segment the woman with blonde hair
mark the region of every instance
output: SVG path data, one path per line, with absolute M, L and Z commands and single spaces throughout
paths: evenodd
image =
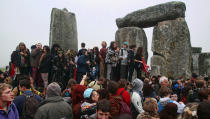
M 158 105 L 156 99 L 152 98 L 146 98 L 145 102 L 144 100 L 143 108 L 145 112 L 142 113 L 138 115 L 137 119 L 159 119 L 158 112 L 157 114 L 158 109 Z

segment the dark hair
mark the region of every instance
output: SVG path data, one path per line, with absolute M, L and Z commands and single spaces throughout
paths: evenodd
M 140 57 L 141 55 L 142 57 L 143 49 L 142 47 L 138 47 L 136 54 L 140 55 Z
M 30 80 L 26 79 L 24 79 L 19 82 L 20 87 L 25 87 L 26 89 L 30 89 L 31 88 L 30 84 Z
M 50 49 L 49 46 L 46 45 L 42 47 L 44 48 L 42 49 L 46 48 L 47 53 L 50 53 Z
M 126 88 L 127 86 L 127 81 L 124 79 L 120 79 L 118 82 L 119 88 Z
M 117 42 L 113 41 L 110 43 L 110 46 L 111 50 L 115 50 L 114 46 L 114 42 L 115 43 Z
M 131 49 L 136 47 L 136 45 L 130 45 L 129 48 Z
M 159 91 L 159 93 L 160 97 L 164 97 L 169 95 L 170 93 L 171 95 L 171 90 L 167 87 L 166 86 L 162 86 Z
M 192 73 L 192 77 L 196 79 L 198 76 L 196 73 Z
M 81 47 L 85 47 L 86 44 L 83 42 L 81 43 Z
M 144 84 L 142 91 L 143 89 L 143 93 L 144 97 L 152 97 L 153 93 L 154 90 L 150 84 Z
M 159 84 L 158 77 L 157 76 L 153 76 L 151 77 L 155 79 L 155 83 L 158 84 Z
M 110 101 L 106 99 L 103 99 L 97 102 L 97 111 L 100 110 L 103 112 L 111 112 L 111 105 Z
M 198 97 L 200 100 L 201 101 L 205 100 L 204 99 L 208 100 L 208 89 L 202 89 L 198 91 Z
M 114 81 L 109 81 L 108 84 L 107 88 L 108 88 L 109 93 L 113 95 L 117 93 L 118 88 L 118 84 Z
M 73 86 L 74 86 L 78 83 L 73 79 L 69 79 L 67 86 L 67 88 L 73 88 Z
M 178 108 L 176 104 L 172 103 L 168 103 L 160 113 L 160 119 L 176 119 L 177 115 L 177 112 Z
M 99 95 L 99 100 L 105 99 L 109 99 L 109 95 L 108 90 L 104 89 L 100 89 L 97 91 Z
M 31 48 L 31 49 L 35 49 L 36 47 L 36 45 L 32 45 Z
M 210 119 L 210 107 L 209 109 L 210 105 L 210 101 L 204 101 L 206 102 L 201 102 L 198 107 L 197 110 L 198 119 Z
M 198 88 L 203 88 L 204 84 L 204 80 L 200 79 L 195 81 L 197 89 Z
M 93 49 L 93 53 L 95 49 L 96 50 L 96 54 L 99 54 L 99 50 L 97 46 L 96 45 Z

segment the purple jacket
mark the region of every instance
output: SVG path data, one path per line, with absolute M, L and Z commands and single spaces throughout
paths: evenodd
M 11 103 L 9 106 L 7 111 L 0 109 L 0 119 L 19 119 L 19 116 L 18 111 L 14 103 Z

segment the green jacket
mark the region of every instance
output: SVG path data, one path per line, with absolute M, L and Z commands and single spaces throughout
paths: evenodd
M 41 102 L 40 106 L 37 111 L 35 115 L 34 119 L 73 119 L 73 114 L 71 106 L 62 99 L 62 97 L 58 96 L 54 96 L 56 97 L 50 97 L 46 99 L 42 102 Z

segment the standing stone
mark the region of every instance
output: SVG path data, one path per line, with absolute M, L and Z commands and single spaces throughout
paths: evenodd
M 75 14 L 70 12 L 68 12 L 68 10 L 64 8 L 63 10 L 57 9 L 58 8 L 53 8 L 51 14 L 50 34 L 50 37 L 49 44 L 51 48 L 53 44 L 58 44 L 60 45 L 62 49 L 66 50 L 68 49 L 72 49 L 76 51 L 78 50 L 78 45 L 77 32 L 77 28 Z
M 199 56 L 199 74 L 203 76 L 210 76 L 210 53 L 201 53 Z
M 136 45 L 136 50 L 139 47 L 143 47 L 143 55 L 146 62 L 148 57 L 147 46 L 147 38 L 145 33 L 143 29 L 136 27 L 126 27 L 124 28 L 118 29 L 115 35 L 115 39 L 118 46 L 123 47 L 123 42 L 127 41 L 128 42 L 128 46 L 132 45 Z
M 169 2 L 162 4 L 161 4 L 146 8 L 147 9 L 141 9 L 137 11 L 135 11 L 127 15 L 123 18 L 118 18 L 116 21 L 118 28 L 126 27 L 130 27 L 134 26 L 143 28 L 147 27 L 151 27 L 156 25 L 159 22 L 166 20 L 173 20 L 180 17 L 185 17 L 185 13 L 186 9 L 185 3 L 181 2 L 177 2 L 173 1 L 174 2 Z
M 198 74 L 199 74 L 199 56 L 202 50 L 202 48 L 200 47 L 192 47 L 192 61 L 193 59 L 192 64 L 192 72 Z
M 191 69 L 192 61 L 191 48 L 190 35 L 188 27 L 186 22 L 184 18 L 178 18 L 175 20 L 170 20 L 161 22 L 160 21 L 156 27 L 155 25 L 153 32 L 152 47 L 153 55 L 154 55 L 151 62 L 151 67 L 155 66 L 159 66 L 161 71 L 160 70 L 161 74 L 169 77 L 178 78 L 182 76 L 185 78 L 189 78 L 191 75 Z

